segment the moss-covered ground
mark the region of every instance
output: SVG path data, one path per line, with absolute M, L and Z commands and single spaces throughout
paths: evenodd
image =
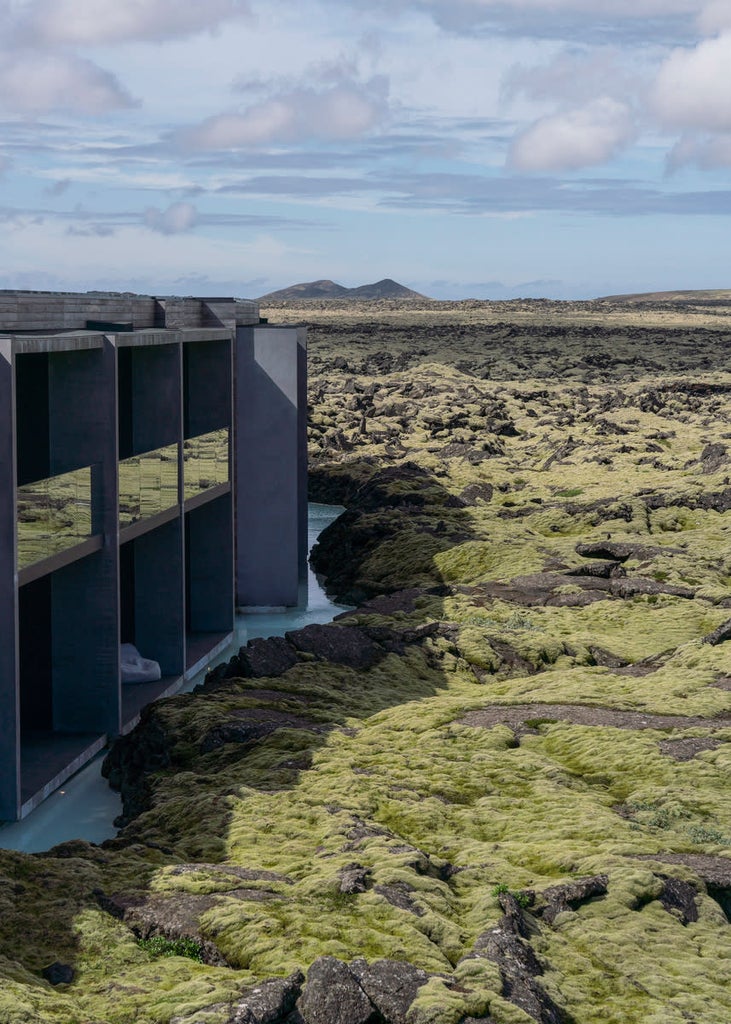
M 731 642 L 704 642 L 731 617 L 731 361 L 728 309 L 537 304 L 348 307 L 315 305 L 267 310 L 270 320 L 303 319 L 311 323 L 311 480 L 316 498 L 342 500 L 351 509 L 323 540 L 316 560 L 338 592 L 362 607 L 343 622 L 376 635 L 438 622 L 439 629 L 361 671 L 306 656 L 276 679 L 229 681 L 213 691 L 161 701 L 149 720 L 165 739 L 169 765 L 149 778 L 148 809 L 103 849 L 76 842 L 33 857 L 0 850 L 0 1021 L 6 1024 L 222 1024 L 236 995 L 256 981 L 305 969 L 319 956 L 401 959 L 457 980 L 431 979 L 412 1009 L 414 1024 L 456 1024 L 468 1015 L 504 1024 L 529 1024 L 531 1019 L 510 1000 L 497 966 L 483 959 L 461 960 L 502 915 L 495 889 L 536 892 L 591 874 L 609 876 L 606 895 L 560 913 L 550 927 L 537 918 L 531 942 L 543 965 L 542 986 L 573 1024 L 721 1024 L 731 1020 L 731 944 L 727 896 L 698 871 L 705 858 L 731 859 Z M 132 895 L 192 920 L 189 932 L 217 949 L 226 967 L 179 956 L 155 957 L 128 923 L 108 914 L 103 895 Z M 288 714 L 294 723 L 253 744 L 205 742 L 215 729 L 264 707 Z M 687 920 L 660 899 L 668 877 L 693 885 L 698 920 Z M 54 961 L 74 967 L 73 982 L 52 987 L 41 974 Z M 343 892 L 342 872 L 356 864 L 365 871 L 364 891 Z M 520 704 L 519 725 L 471 714 Z M 681 760 L 668 740 L 696 741 Z M 586 556 L 586 544 L 614 546 L 600 558 Z M 603 710 L 644 714 L 610 718 Z

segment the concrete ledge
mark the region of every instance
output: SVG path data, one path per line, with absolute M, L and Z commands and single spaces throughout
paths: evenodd
M 45 784 L 32 794 L 22 800 L 19 816 L 22 820 L 52 793 L 87 763 L 95 757 L 108 743 L 107 735 L 102 735 L 89 742 L 87 737 L 78 737 L 80 748 L 74 757 L 54 774 Z M 49 734 L 48 744 L 49 754 L 48 760 L 53 760 L 52 754 L 54 743 L 59 747 L 73 744 L 75 737 L 64 734 Z M 24 775 L 30 774 L 26 768 Z
M 180 517 L 181 513 L 180 505 L 176 503 L 163 511 L 141 519 L 127 526 L 120 528 L 119 535 L 119 541 L 120 545 L 144 535 Z
M 216 657 L 227 649 L 233 641 L 233 631 L 226 634 L 210 634 L 211 637 L 216 639 L 210 649 L 204 654 L 188 664 L 185 673 L 185 680 L 188 681 L 201 671 Z M 192 639 L 196 645 L 204 643 L 206 634 L 195 634 Z M 196 653 L 191 656 L 196 658 Z
M 13 336 L 13 350 L 17 355 L 46 353 L 66 351 L 80 351 L 98 349 L 103 348 L 103 337 L 98 333 L 64 333 L 51 335 Z
M 87 540 L 64 551 L 48 557 L 18 570 L 18 585 L 21 586 L 32 582 L 69 565 L 102 549 L 103 545 L 103 536 L 95 535 Z
M 247 614 L 280 614 L 288 611 L 288 606 L 236 606 L 236 613 Z
M 184 507 L 185 512 L 192 511 L 218 498 L 231 492 L 231 482 L 213 486 L 198 494 L 185 500 Z
M 180 676 L 166 677 L 156 682 L 143 684 L 131 684 L 122 686 L 122 723 L 121 734 L 126 735 L 138 724 L 143 708 L 156 701 L 175 694 L 179 691 L 184 681 L 184 676 Z

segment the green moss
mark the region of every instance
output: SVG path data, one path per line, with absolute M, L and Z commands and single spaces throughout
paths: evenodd
M 701 639 L 728 618 L 731 592 L 731 522 L 711 497 L 726 487 L 723 472 L 706 474 L 697 460 L 719 424 L 731 422 L 731 357 L 722 332 L 708 330 L 701 343 L 675 345 L 666 327 L 637 344 L 622 329 L 583 332 L 600 314 L 584 310 L 581 329 L 550 349 L 541 333 L 520 327 L 536 314 L 519 310 L 509 332 L 492 324 L 444 333 L 446 308 L 423 313 L 424 354 L 409 335 L 348 337 L 356 367 L 376 348 L 404 361 L 405 374 L 316 373 L 311 438 L 314 473 L 357 499 L 369 479 L 388 496 L 388 506 L 363 509 L 352 532 L 366 543 L 352 583 L 368 593 L 415 586 L 429 589 L 408 613 L 360 615 L 354 624 L 396 630 L 431 622 L 449 623 L 442 636 L 388 655 L 367 672 L 305 659 L 278 679 L 233 681 L 211 694 L 173 698 L 156 709 L 156 721 L 169 738 L 170 766 L 152 779 L 152 807 L 126 830 L 129 846 L 99 850 L 83 843 L 63 857 L 31 857 L 0 851 L 0 915 L 6 959 L 0 959 L 0 1020 L 9 1024 L 168 1024 L 221 1024 L 245 985 L 307 967 L 319 955 L 401 959 L 454 978 L 434 978 L 419 992 L 413 1024 L 442 1024 L 488 1013 L 499 1024 L 529 1024 L 530 1018 L 503 996 L 499 969 L 482 958 L 459 961 L 501 916 L 495 890 L 537 891 L 584 875 L 607 873 L 609 893 L 534 929 L 530 940 L 547 967 L 539 982 L 578 1024 L 715 1024 L 731 1018 L 727 920 L 690 868 L 661 861 L 666 854 L 727 854 L 731 840 L 731 732 L 711 720 L 731 708 L 731 694 L 712 684 L 730 674 L 727 645 L 710 646 Z M 152 959 L 126 925 L 100 910 L 95 894 L 141 890 L 161 896 L 188 894 L 210 899 L 199 920 L 200 938 L 216 945 L 234 969 L 213 968 L 178 955 Z M 519 599 L 520 576 L 579 570 L 590 563 L 575 550 L 579 542 L 609 540 L 642 545 L 623 565 L 628 578 L 697 590 L 693 599 L 660 592 L 628 598 L 603 590 L 596 601 L 581 607 L 583 586 L 556 578 L 549 597 Z M 531 734 L 462 724 L 467 711 L 497 704 L 574 705 L 700 717 L 708 722 L 667 731 L 572 725 L 542 710 L 525 719 Z M 229 743 L 203 754 L 202 743 L 215 727 L 262 704 L 303 716 L 313 729 L 281 729 L 252 747 Z M 667 874 L 689 879 L 698 891 L 699 920 L 685 926 L 657 900 Z M 664 739 L 713 736 L 721 745 L 682 763 L 662 751 Z M 376 413 L 362 435 L 350 405 L 354 387 L 371 390 Z M 74 983 L 54 991 L 40 974 L 56 960 L 75 966 Z M 340 872 L 355 862 L 369 871 L 366 892 L 342 893 Z M 493 598 L 484 583 L 516 581 L 513 600 Z M 601 667 L 597 647 L 635 665 L 630 671 Z M 318 323 L 312 342 L 313 359 L 328 361 Z M 470 484 L 490 485 L 469 505 L 460 496 Z M 245 878 L 216 868 L 247 868 L 260 874 Z M 722 387 L 702 398 L 710 381 Z M 700 358 L 720 368 L 709 375 Z

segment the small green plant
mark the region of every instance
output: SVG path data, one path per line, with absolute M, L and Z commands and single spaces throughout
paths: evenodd
M 641 814 L 640 824 L 649 827 L 668 829 L 674 826 L 678 820 L 689 817 L 689 813 L 687 809 L 681 806 L 664 806 L 654 802 L 642 801 L 630 801 L 626 806 L 632 815 Z
M 687 830 L 690 837 L 693 842 L 699 844 L 709 844 L 725 846 L 731 846 L 731 839 L 716 829 L 703 826 L 689 826 Z
M 525 909 L 532 904 L 531 897 L 526 893 L 520 890 L 511 890 L 507 884 L 503 883 L 499 883 L 493 887 L 491 894 L 496 898 L 504 894 L 511 895 L 522 909 Z
M 151 938 L 138 940 L 138 945 L 154 959 L 178 956 L 182 956 L 200 963 L 203 963 L 202 947 L 192 938 L 168 939 L 163 936 L 155 936 Z
M 318 898 L 320 903 L 324 905 L 328 912 L 344 912 L 354 908 L 357 902 L 357 893 L 347 893 L 343 892 L 339 889 L 322 891 Z
M 534 631 L 538 631 L 539 627 L 534 624 L 529 617 L 519 612 L 513 612 L 502 625 L 503 629 L 509 631 L 521 630 Z
M 571 488 L 560 490 L 555 492 L 557 497 L 564 497 L 568 498 L 575 497 L 581 495 L 584 491 L 584 489 L 580 487 L 575 488 Z

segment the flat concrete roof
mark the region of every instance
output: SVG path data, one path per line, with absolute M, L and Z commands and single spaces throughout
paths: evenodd
M 10 338 L 12 345 L 12 349 L 15 354 L 38 354 L 63 351 L 79 351 L 103 348 L 103 336 L 96 332 L 65 332 L 58 334 L 20 335 L 3 335 Z

